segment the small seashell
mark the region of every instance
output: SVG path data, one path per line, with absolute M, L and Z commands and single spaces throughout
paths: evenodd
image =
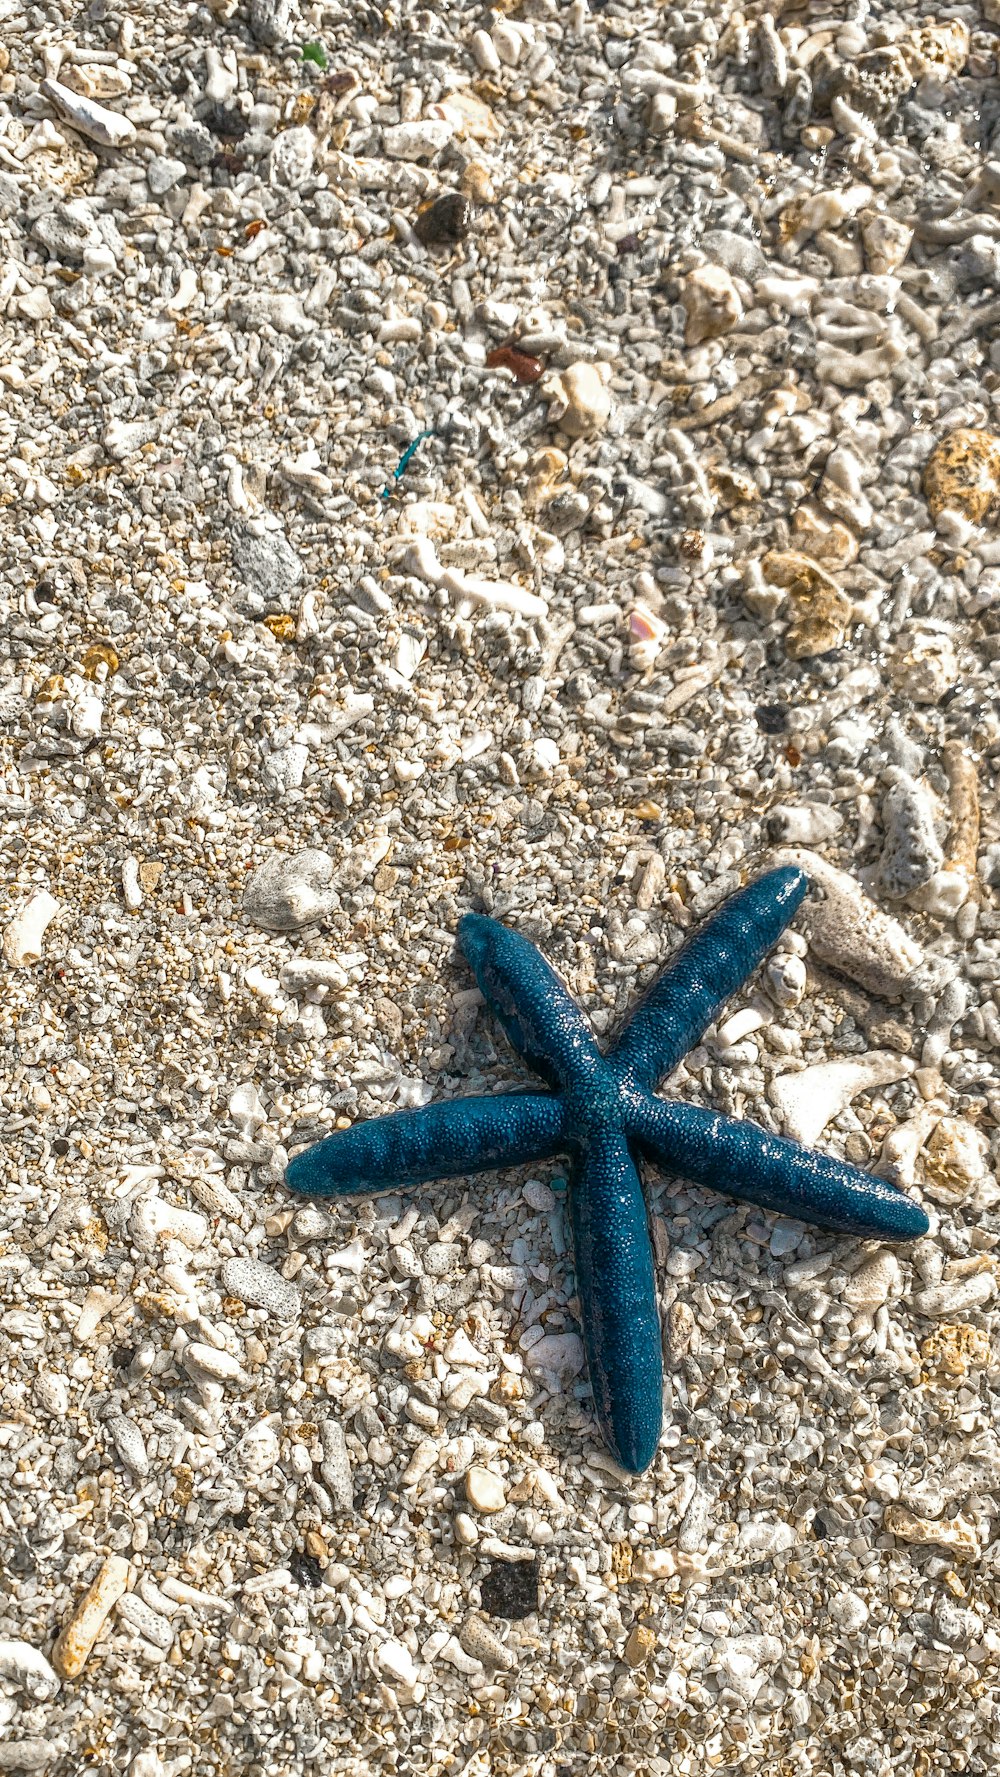
M 243 903 L 245 914 L 253 923 L 267 930 L 294 931 L 323 919 L 333 903 L 334 896 L 331 885 L 334 869 L 333 862 L 327 854 L 314 847 L 289 855 L 280 854 L 269 859 L 254 871 L 245 887 Z
M 986 431 L 970 428 L 956 428 L 938 443 L 925 464 L 922 480 L 922 490 L 932 517 L 936 519 L 946 510 L 958 511 L 973 524 L 981 524 L 1000 515 L 1000 438 Z

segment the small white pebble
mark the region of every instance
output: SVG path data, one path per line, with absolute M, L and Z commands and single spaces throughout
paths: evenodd
M 485 1514 L 500 1512 L 506 1504 L 506 1495 L 504 1485 L 500 1477 L 491 1470 L 481 1465 L 473 1465 L 467 1472 L 465 1478 L 466 1497 L 474 1509 Z

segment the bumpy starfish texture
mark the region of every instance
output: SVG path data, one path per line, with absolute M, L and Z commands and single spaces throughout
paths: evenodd
M 651 1242 L 637 1159 L 642 1156 L 667 1172 L 742 1201 L 846 1233 L 892 1240 L 918 1238 L 929 1229 L 925 1212 L 904 1194 L 852 1166 L 696 1105 L 659 1099 L 654 1093 L 771 948 L 799 906 L 809 884 L 803 872 L 787 867 L 766 874 L 733 897 L 689 939 L 642 999 L 606 1055 L 564 985 L 532 943 L 490 918 L 470 913 L 459 924 L 459 941 L 485 999 L 512 1046 L 551 1090 L 468 1097 L 380 1117 L 331 1136 L 293 1159 L 285 1177 L 293 1191 L 320 1196 L 373 1193 L 569 1154 L 571 1161 L 569 1199 L 580 1313 L 597 1417 L 607 1446 L 622 1468 L 639 1474 L 653 1460 L 662 1424 L 662 1355 Z

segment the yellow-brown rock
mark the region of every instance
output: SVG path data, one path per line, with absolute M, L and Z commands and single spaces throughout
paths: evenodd
M 842 645 L 853 616 L 852 602 L 827 572 L 808 555 L 794 551 L 772 551 L 763 559 L 762 570 L 767 580 L 787 591 L 792 609 L 792 620 L 786 633 L 784 644 L 789 658 L 800 659 L 823 654 Z
M 942 1323 L 921 1345 L 920 1350 L 929 1374 L 938 1381 L 962 1382 L 971 1369 L 984 1367 L 990 1361 L 991 1351 L 989 1336 L 984 1330 L 967 1323 Z
M 1000 509 L 1000 439 L 991 433 L 971 428 L 958 428 L 950 433 L 936 445 L 925 465 L 922 484 L 924 496 L 931 514 L 935 519 L 946 510 L 957 511 L 971 522 L 978 524 L 995 519 Z

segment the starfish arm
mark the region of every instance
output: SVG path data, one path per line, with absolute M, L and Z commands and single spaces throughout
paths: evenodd
M 928 1232 L 929 1220 L 920 1205 L 885 1182 L 837 1159 L 698 1106 L 646 1097 L 630 1106 L 629 1131 L 632 1138 L 655 1164 L 693 1183 L 769 1210 L 858 1237 L 898 1240 L 919 1238 Z
M 520 934 L 481 914 L 464 915 L 459 926 L 459 944 L 471 967 L 488 1006 L 519 1055 L 551 1086 L 583 1084 L 604 1069 L 604 1061 L 584 1018 L 561 980 L 535 946 Z
M 609 1449 L 621 1467 L 638 1474 L 653 1460 L 662 1424 L 662 1348 L 646 1207 L 639 1175 L 624 1136 L 617 1129 L 593 1129 L 574 1166 L 570 1188 L 571 1219 L 577 1283 L 587 1360 L 598 1422 Z
M 335 1133 L 293 1158 L 286 1171 L 285 1181 L 292 1190 L 309 1195 L 324 1196 L 377 1193 L 496 1168 L 535 1162 L 565 1151 L 563 1108 L 560 1097 L 541 1093 L 512 1093 L 489 1096 L 474 1096 L 385 1115 Z
M 724 1003 L 754 970 L 793 917 L 807 889 L 808 879 L 802 871 L 790 866 L 768 872 L 727 901 L 713 917 L 697 929 L 663 971 L 655 979 L 623 1029 L 609 1058 L 619 1079 L 629 1075 L 636 1084 L 649 1088 L 668 1076 L 713 1021 Z

